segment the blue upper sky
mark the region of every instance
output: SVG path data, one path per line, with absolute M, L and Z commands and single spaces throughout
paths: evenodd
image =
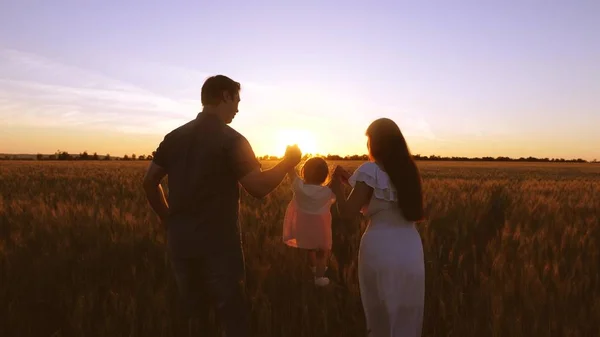
M 308 1 L 285 4 L 280 1 L 168 1 L 152 3 L 139 1 L 46 1 L 10 0 L 0 2 L 0 152 L 53 152 L 59 148 L 72 152 L 149 153 L 155 149 L 164 134 L 201 111 L 200 88 L 206 76 L 222 73 L 242 82 L 240 113 L 231 125 L 248 137 L 257 154 L 281 152 L 285 142 L 297 141 L 313 153 L 365 153 L 364 131 L 371 120 L 383 116 L 393 118 L 405 133 L 413 153 L 476 156 L 490 155 L 600 158 L 600 1 L 392 1 L 386 2 Z

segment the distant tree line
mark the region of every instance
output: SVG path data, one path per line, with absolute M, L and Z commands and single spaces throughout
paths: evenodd
M 120 160 L 130 161 L 135 160 L 152 160 L 154 155 L 138 155 L 134 154 L 121 156 L 123 157 L 111 156 L 110 154 L 100 155 L 97 153 L 90 154 L 86 151 L 78 154 L 71 154 L 66 151 L 57 150 L 54 154 L 48 155 L 39 154 L 35 155 L 35 159 L 33 156 L 24 157 L 20 156 L 12 156 L 6 155 L 0 159 L 7 160 L 27 160 L 54 161 L 97 161 Z
M 468 161 L 491 162 L 544 162 L 577 163 L 588 163 L 588 161 L 580 158 L 575 159 L 553 158 L 519 157 L 521 158 L 499 157 L 458 157 L 454 156 L 450 157 L 445 157 L 434 155 L 424 156 L 417 154 L 413 155 L 414 159 L 420 161 Z M 329 155 L 325 155 L 315 154 L 328 160 L 334 160 L 338 161 L 342 160 L 359 161 L 364 161 L 368 160 L 368 155 L 365 154 L 361 155 L 348 155 L 344 156 L 328 154 Z M 257 157 L 261 160 L 276 160 L 281 158 L 274 156 L 266 155 L 261 157 Z M 304 155 L 304 160 L 312 155 L 311 154 Z M 590 163 L 600 163 L 595 159 Z
M 416 160 L 431 161 L 473 161 L 496 162 L 559 162 L 564 163 L 568 162 L 573 163 L 586 163 L 589 161 L 579 158 L 575 159 L 553 158 L 546 158 L 526 157 L 514 158 L 499 156 L 501 157 L 475 157 L 471 158 L 465 157 L 443 157 L 434 155 L 428 156 L 422 156 L 418 154 L 413 156 Z M 593 162 L 596 162 L 595 158 Z
M 77 154 L 71 154 L 66 151 L 57 151 L 51 155 L 46 155 L 38 154 L 35 156 L 26 156 L 4 155 L 0 160 L 50 160 L 67 161 L 74 160 L 85 161 L 116 160 L 131 161 L 135 160 L 140 161 L 144 160 L 148 161 L 153 159 L 155 152 L 150 155 L 139 155 L 133 154 L 120 157 L 108 155 L 99 155 L 95 152 L 90 155 L 87 151 Z M 422 161 L 461 161 L 484 162 L 538 162 L 571 163 L 600 163 L 596 159 L 589 161 L 580 158 L 574 159 L 526 157 L 514 158 L 499 156 L 501 157 L 476 157 L 472 158 L 466 157 L 444 157 L 435 155 L 425 156 L 418 154 L 413 156 L 415 160 Z M 342 160 L 357 161 L 365 161 L 369 159 L 366 154 L 360 155 L 356 154 L 343 156 L 330 154 L 325 155 L 317 154 L 314 156 L 319 156 L 329 160 L 344 161 Z M 270 155 L 257 156 L 257 160 L 278 160 L 282 157 Z M 303 160 L 313 156 L 312 154 L 305 154 Z

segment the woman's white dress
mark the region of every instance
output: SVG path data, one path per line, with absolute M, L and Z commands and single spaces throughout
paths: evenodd
M 421 337 L 424 306 L 425 284 L 425 268 L 422 242 L 414 223 L 406 220 L 398 206 L 396 191 L 388 175 L 375 163 L 367 162 L 359 167 L 348 180 L 353 188 L 359 180 L 373 188 L 373 194 L 369 204 L 361 211 L 369 220 L 368 226 L 362 237 L 359 250 L 358 267 L 360 291 L 370 337 Z

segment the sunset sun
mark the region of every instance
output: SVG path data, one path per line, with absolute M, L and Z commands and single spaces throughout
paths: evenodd
M 311 132 L 307 130 L 281 130 L 277 132 L 276 150 L 276 154 L 283 156 L 288 145 L 297 144 L 301 150 L 303 154 L 314 154 L 318 151 L 318 147 L 315 135 Z

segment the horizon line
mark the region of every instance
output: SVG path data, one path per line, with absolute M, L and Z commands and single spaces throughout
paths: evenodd
M 411 154 L 415 159 L 432 160 L 475 160 L 512 161 L 527 160 L 550 161 L 584 161 L 590 163 L 598 162 L 597 158 L 591 159 L 555 157 L 536 157 L 530 155 L 526 157 L 522 156 L 518 157 L 502 156 L 477 156 L 473 157 L 465 156 L 443 156 L 435 154 L 425 155 L 419 154 Z M 24 156 L 36 158 L 39 155 L 48 157 L 62 153 L 66 153 L 74 158 L 77 158 L 85 153 L 91 157 L 95 154 L 100 158 L 104 158 L 108 155 L 110 159 L 115 158 L 121 159 L 127 156 L 128 158 L 135 153 L 119 155 L 110 155 L 110 153 L 103 154 L 96 152 L 85 151 L 77 153 L 70 153 L 67 151 L 59 151 L 50 154 L 38 153 L 10 153 L 0 152 L 0 160 L 4 160 L 8 156 L 13 156 L 15 157 Z M 349 160 L 349 157 L 369 157 L 366 153 L 362 154 L 342 155 L 335 154 L 305 153 L 302 157 L 322 157 L 326 159 L 330 157 L 337 157 L 330 160 Z M 283 156 L 267 154 L 254 156 L 260 160 L 281 160 Z M 148 160 L 146 159 L 137 159 L 142 156 L 146 158 L 153 155 L 154 151 L 150 154 L 136 154 L 134 160 Z

